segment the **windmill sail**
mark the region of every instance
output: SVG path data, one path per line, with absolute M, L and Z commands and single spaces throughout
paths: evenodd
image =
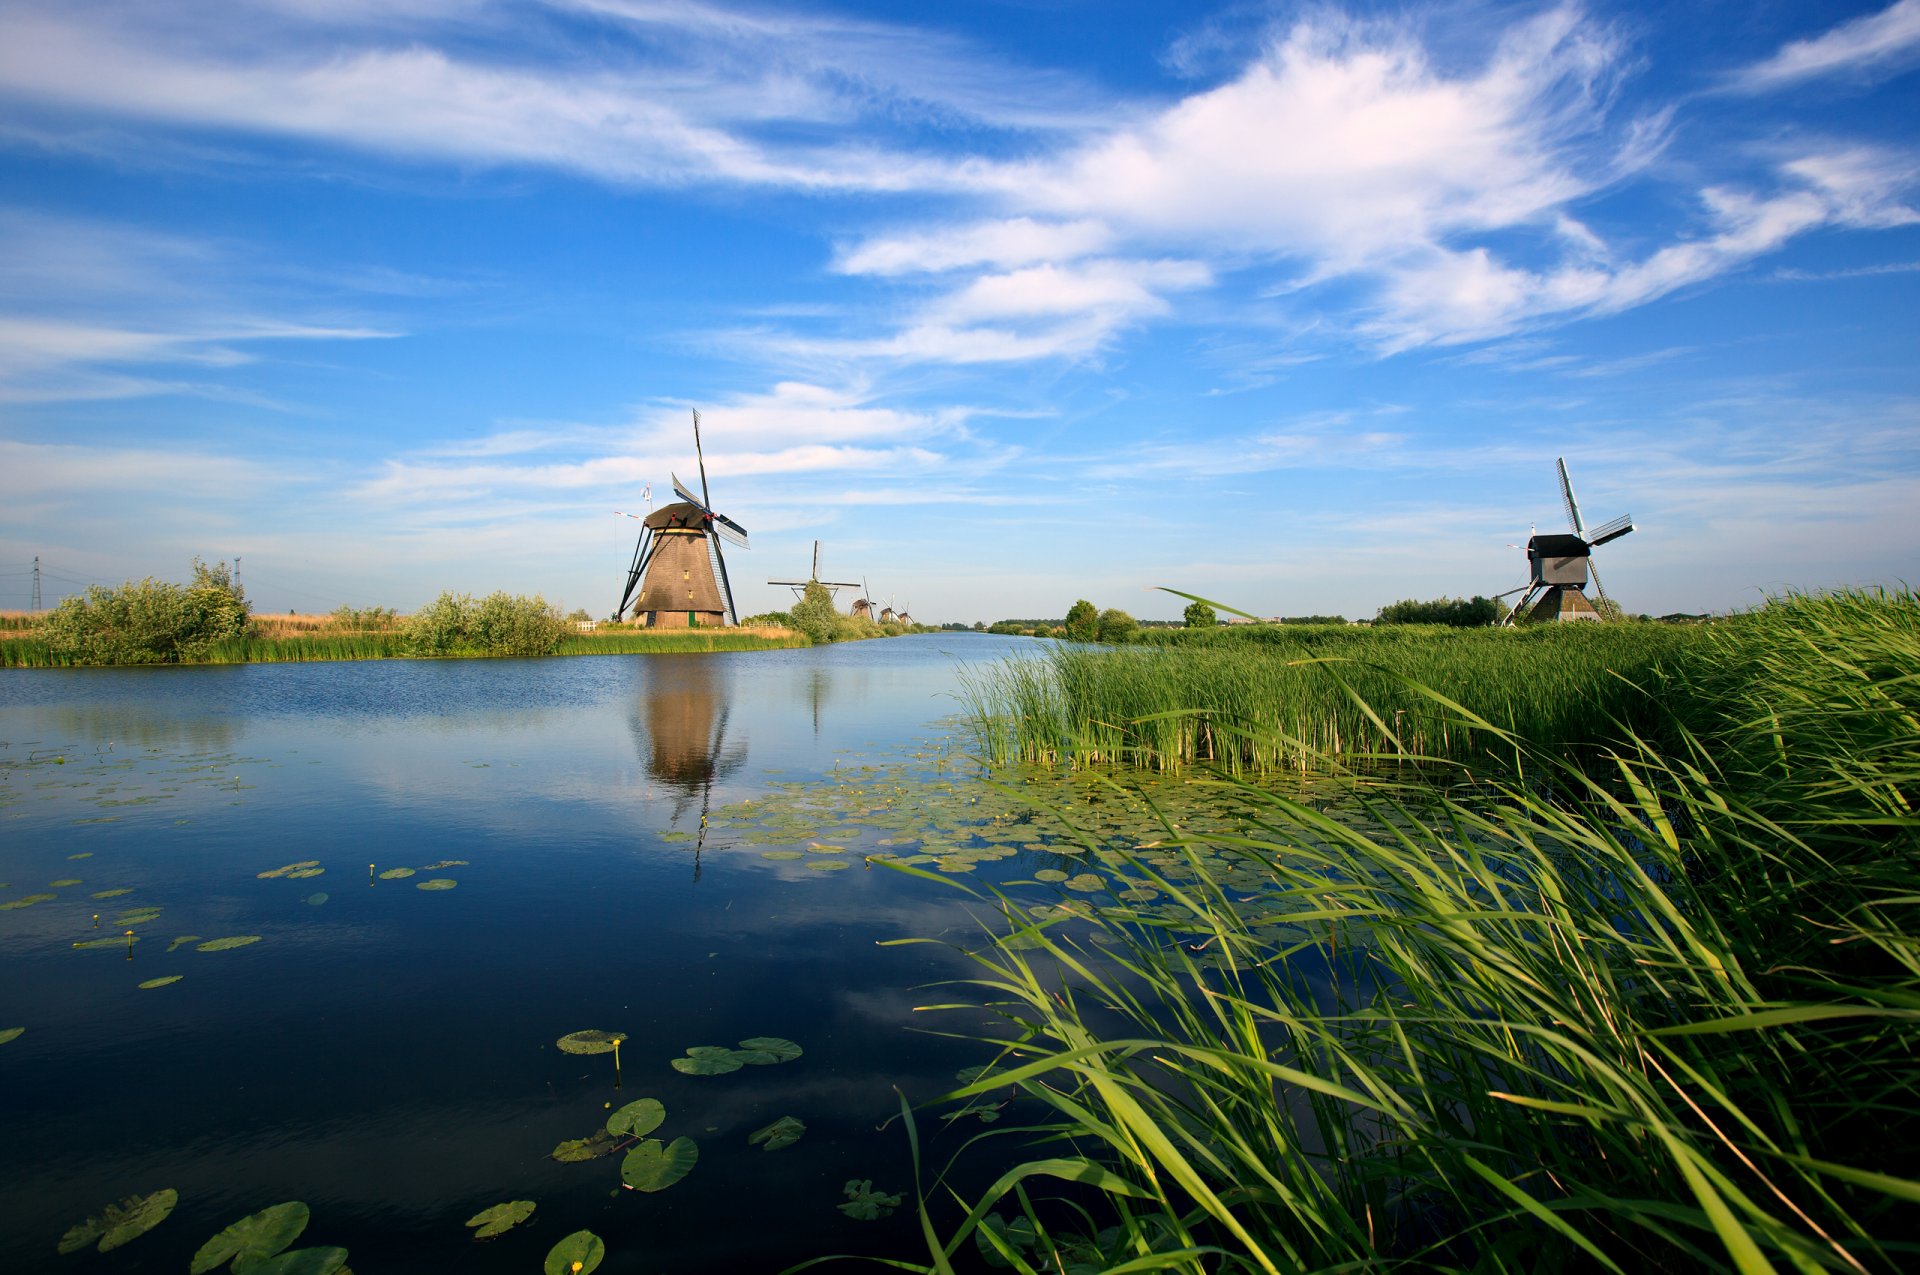
M 630 614 L 648 625 L 725 625 L 739 622 L 720 539 L 724 539 L 743 548 L 749 547 L 747 530 L 736 521 L 712 509 L 696 412 L 693 419 L 697 454 L 702 483 L 698 497 L 675 475 L 669 475 L 679 502 L 651 512 L 644 518 L 642 535 L 630 567 L 617 618 Z

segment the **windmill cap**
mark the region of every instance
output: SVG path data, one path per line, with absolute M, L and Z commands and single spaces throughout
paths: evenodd
M 1536 534 L 1529 539 L 1528 546 L 1530 551 L 1546 557 L 1572 557 L 1589 555 L 1589 543 L 1577 535 L 1564 533 L 1554 534 Z

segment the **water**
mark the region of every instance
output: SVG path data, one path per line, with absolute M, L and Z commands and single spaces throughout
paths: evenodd
M 0 673 L 0 902 L 46 892 L 56 899 L 0 913 L 0 1026 L 27 1029 L 0 1049 L 0 1270 L 182 1271 L 203 1241 L 240 1216 L 288 1199 L 308 1202 L 313 1220 L 299 1243 L 347 1246 L 355 1270 L 534 1271 L 556 1239 L 586 1227 L 608 1243 L 607 1271 L 772 1270 L 823 1252 L 915 1252 L 911 1170 L 896 1090 L 917 1101 L 942 1092 L 978 1049 L 919 1030 L 912 1007 L 945 996 L 916 988 L 967 972 L 949 948 L 876 945 L 882 939 L 975 931 L 959 893 L 881 869 L 817 872 L 701 826 L 703 812 L 859 765 L 948 766 L 956 660 L 987 661 L 1024 648 L 1017 638 L 924 636 L 803 651 L 673 656 Z M 562 1165 L 547 1154 L 639 1096 L 660 1098 L 669 1114 L 656 1137 L 693 1137 L 701 1159 L 686 1181 L 655 1195 L 619 1190 L 620 1156 Z M 114 1253 L 54 1254 L 65 1229 L 123 1196 L 177 1189 L 173 1217 Z M 788 1037 L 806 1050 L 800 1060 L 718 1076 L 683 1076 L 668 1065 L 689 1046 Z M 835 1210 L 851 1178 L 907 1194 L 908 1207 L 887 1222 L 856 1223 Z M 491 1243 L 473 1243 L 463 1221 L 492 1203 L 536 1200 L 532 1222 Z M 626 1031 L 619 1088 L 611 1057 L 562 1054 L 557 1038 L 587 1028 Z M 139 906 L 161 907 L 132 950 L 72 945 L 120 933 L 113 919 Z M 770 1154 L 747 1144 L 747 1134 L 786 1114 L 808 1126 L 799 1144 Z M 166 950 L 181 935 L 262 937 L 232 951 Z M 319 859 L 323 876 L 261 879 L 259 872 Z M 453 859 L 465 864 L 370 881 L 368 866 L 424 868 Z M 934 1165 L 959 1145 L 953 1131 L 933 1138 Z M 434 876 L 458 880 L 450 891 L 416 889 Z M 175 974 L 180 982 L 142 991 L 140 981 Z

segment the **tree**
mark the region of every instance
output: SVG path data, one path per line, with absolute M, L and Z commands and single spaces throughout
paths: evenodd
M 1099 613 L 1097 624 L 1097 640 L 1104 643 L 1125 643 L 1133 639 L 1139 628 L 1138 622 L 1128 612 L 1115 608 L 1109 608 Z
M 837 614 L 831 593 L 817 581 L 809 581 L 804 589 L 802 598 L 790 610 L 793 626 L 808 637 L 813 644 L 822 645 L 833 641 Z
M 1076 641 L 1089 642 L 1097 640 L 1099 623 L 1097 610 L 1090 601 L 1079 599 L 1069 608 L 1064 625 L 1068 638 Z
M 1204 601 L 1194 600 L 1183 611 L 1186 626 L 1190 628 L 1202 628 L 1211 627 L 1217 624 L 1217 616 L 1213 607 Z
M 192 583 L 183 586 L 148 578 L 114 587 L 90 586 L 82 597 L 69 597 L 45 616 L 39 631 L 51 650 L 82 664 L 143 664 L 191 661 L 204 658 L 214 644 L 247 636 L 251 625 L 251 610 L 225 562 L 210 567 L 195 557 Z
M 1380 608 L 1375 622 L 1379 624 L 1439 624 L 1457 627 L 1482 627 L 1498 623 L 1505 610 L 1496 600 L 1479 595 L 1469 599 L 1444 598 L 1427 601 L 1403 600 Z

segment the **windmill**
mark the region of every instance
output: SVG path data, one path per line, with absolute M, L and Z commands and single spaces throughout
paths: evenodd
M 820 584 L 829 591 L 830 595 L 836 597 L 839 589 L 862 587 L 851 582 L 828 582 L 819 580 L 820 541 L 814 540 L 812 573 L 809 578 L 803 581 L 789 580 L 768 580 L 769 585 L 788 586 L 793 588 L 796 598 L 803 598 L 807 585 L 816 583 Z M 859 614 L 859 603 L 855 603 L 855 614 Z
M 1590 530 L 1581 515 L 1564 458 L 1556 458 L 1556 467 L 1571 534 L 1530 534 L 1526 547 L 1530 578 L 1527 584 L 1499 596 L 1519 592 L 1523 594 L 1506 621 L 1510 624 L 1518 620 L 1601 620 L 1603 615 L 1584 594 L 1590 578 L 1597 597 L 1611 609 L 1612 605 L 1591 562 L 1592 550 L 1635 530 L 1631 515 L 1624 514 Z
M 698 411 L 693 413 L 694 438 L 702 485 L 701 495 L 697 498 L 673 475 L 672 486 L 682 500 L 646 514 L 615 620 L 631 615 L 650 627 L 718 626 L 739 622 L 719 541 L 723 539 L 749 549 L 747 529 L 712 508 L 699 435 Z
M 891 594 L 889 604 L 881 609 L 879 616 L 879 622 L 883 624 L 891 624 L 896 622 L 898 617 L 891 603 Z
M 871 600 L 871 593 L 864 578 L 861 584 L 861 596 L 854 601 L 851 610 L 851 615 L 856 618 L 863 618 L 871 621 L 874 617 L 873 604 Z

